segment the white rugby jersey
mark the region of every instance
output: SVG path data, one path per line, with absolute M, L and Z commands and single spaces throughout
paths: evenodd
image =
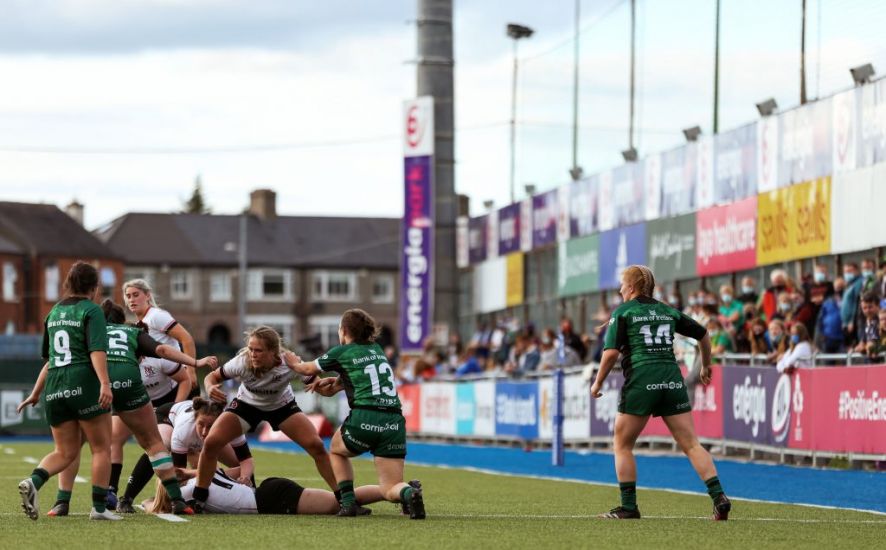
M 168 415 L 173 428 L 170 444 L 170 452 L 179 454 L 198 453 L 203 449 L 203 442 L 196 430 L 196 416 L 191 399 L 174 404 Z M 240 435 L 229 443 L 235 447 L 246 444 L 246 436 Z
M 144 358 L 140 364 L 141 378 L 151 400 L 155 400 L 164 396 L 177 387 L 177 382 L 169 378 L 183 368 L 180 364 L 161 358 Z
M 221 367 L 221 375 L 223 379 L 234 379 L 241 382 L 236 398 L 261 410 L 270 411 L 281 407 L 295 399 L 289 382 L 297 375 L 283 363 L 281 358 L 279 364 L 272 369 L 266 372 L 259 379 L 246 365 L 246 354 L 239 354 Z
M 179 342 L 167 333 L 178 323 L 167 310 L 151 306 L 148 310 L 143 318 L 138 323 L 138 327 L 146 327 L 150 336 L 162 344 L 170 345 L 177 349 L 181 349 Z
M 209 487 L 209 495 L 206 501 L 205 511 L 209 513 L 236 514 L 257 514 L 257 505 L 254 490 L 250 487 L 239 483 L 216 470 Z M 187 501 L 193 498 L 193 491 L 196 484 L 196 478 L 191 478 L 181 489 L 182 498 Z

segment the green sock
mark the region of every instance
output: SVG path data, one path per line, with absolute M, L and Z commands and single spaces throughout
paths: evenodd
M 717 476 L 715 476 L 705 481 L 706 488 L 709 494 L 712 499 L 716 499 L 719 495 L 724 494 L 724 492 Z
M 34 469 L 30 477 L 36 489 L 39 490 L 48 480 L 50 476 L 46 470 L 38 467 Z
M 400 492 L 400 502 L 408 502 L 412 495 L 414 490 L 412 486 L 406 485 Z
M 59 489 L 57 493 L 57 502 L 70 502 L 72 497 L 72 491 L 68 491 Z
M 162 483 L 168 494 L 171 499 L 174 500 L 181 499 L 182 497 L 179 484 L 176 475 L 166 480 L 163 480 Z
M 92 498 L 93 506 L 97 513 L 102 513 L 106 511 L 107 488 L 103 488 L 98 486 L 92 485 Z
M 349 480 L 350 481 L 343 481 L 338 483 L 338 487 L 341 492 L 341 505 L 345 507 L 353 506 L 356 502 L 356 497 L 355 497 L 353 481 Z
M 621 498 L 621 506 L 626 509 L 631 510 L 637 510 L 636 497 L 636 482 L 620 482 L 619 486 Z

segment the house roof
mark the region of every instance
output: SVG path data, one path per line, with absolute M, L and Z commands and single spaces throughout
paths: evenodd
M 247 216 L 248 264 L 255 265 L 301 267 L 335 267 L 397 269 L 399 263 L 400 219 L 389 218 L 299 217 L 283 216 L 264 221 L 254 216 Z M 240 215 L 129 213 L 96 231 L 97 236 L 130 265 L 149 264 L 228 266 L 237 266 L 240 223 Z
M 111 250 L 91 233 L 55 205 L 11 202 L 0 202 L 0 250 L 4 246 L 3 242 L 17 248 L 17 252 L 42 255 L 76 257 L 107 258 L 116 257 Z

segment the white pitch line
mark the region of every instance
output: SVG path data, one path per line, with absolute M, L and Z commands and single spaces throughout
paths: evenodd
M 3 449 L 3 452 L 8 455 L 12 455 L 16 454 L 16 451 L 12 448 L 7 447 Z
M 84 478 L 78 475 L 76 475 L 75 478 L 75 482 L 78 483 L 87 483 L 87 480 Z
M 179 516 L 172 514 L 165 513 L 163 514 L 156 514 L 157 518 L 170 522 L 189 522 L 189 520 Z
M 603 519 L 593 515 L 535 515 L 513 514 L 433 514 L 433 518 L 469 519 L 473 518 L 488 519 L 539 519 L 543 520 L 552 519 L 563 519 L 567 520 L 576 519 L 585 520 L 590 519 Z M 796 518 L 731 518 L 727 521 L 751 521 L 820 524 L 879 524 L 886 525 L 886 521 L 880 520 L 827 520 Z M 649 516 L 643 515 L 642 519 L 657 520 L 694 520 L 713 521 L 710 517 L 696 516 Z
M 29 464 L 35 464 L 33 465 L 39 464 L 39 460 L 33 457 L 27 456 L 26 456 L 22 458 L 23 461 Z

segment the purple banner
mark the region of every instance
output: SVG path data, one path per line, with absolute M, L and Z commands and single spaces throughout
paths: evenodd
M 729 366 L 723 369 L 723 435 L 726 439 L 770 445 L 782 446 L 786 444 L 789 425 L 782 421 L 784 417 L 784 410 L 790 403 L 784 403 L 785 395 L 790 396 L 790 380 L 787 375 L 780 375 L 774 368 Z M 784 383 L 780 381 L 783 376 L 788 383 L 788 394 L 784 392 Z
M 404 158 L 405 192 L 405 204 L 403 222 L 402 248 L 403 252 L 401 266 L 402 280 L 400 296 L 400 347 L 402 352 L 414 352 L 421 351 L 423 342 L 430 334 L 433 283 L 432 279 L 433 267 L 433 201 L 432 168 L 431 155 Z
M 476 264 L 485 261 L 487 257 L 486 243 L 487 223 L 487 216 L 473 217 L 469 221 L 468 235 L 469 257 L 470 264 Z
M 498 212 L 498 253 L 500 256 L 509 254 L 520 250 L 520 221 L 521 207 L 520 203 L 515 203 L 502 208 Z
M 556 188 L 545 193 L 533 197 L 533 248 L 537 248 L 557 241 L 557 234 L 558 192 Z
M 620 393 L 624 383 L 624 377 L 621 371 L 611 372 L 603 384 L 601 391 L 601 397 L 594 399 L 590 398 L 591 408 L 590 430 L 592 437 L 611 435 L 614 433 L 614 423 L 618 413 L 618 405 Z
M 597 231 L 597 196 L 598 176 L 592 177 L 570 183 L 570 234 L 572 238 L 589 235 Z
M 757 194 L 756 162 L 756 153 L 757 128 L 756 123 L 716 135 L 716 158 L 714 200 L 718 205 L 738 201 Z

